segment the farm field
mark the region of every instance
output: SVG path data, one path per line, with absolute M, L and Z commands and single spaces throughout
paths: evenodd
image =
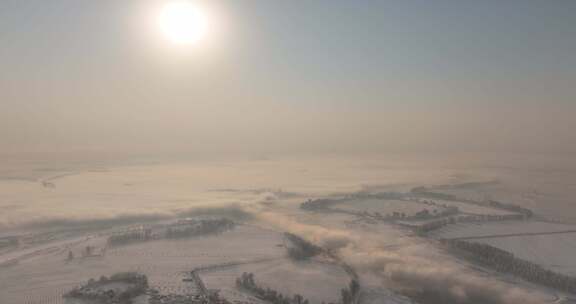
M 471 238 L 488 237 L 515 234 L 529 234 L 554 233 L 568 231 L 576 231 L 576 225 L 571 225 L 556 223 L 528 220 L 530 221 L 512 221 L 460 223 L 448 225 L 429 234 L 431 237 L 440 239 Z
M 300 265 L 287 259 L 281 233 L 252 226 L 240 225 L 233 230 L 219 235 L 200 237 L 183 240 L 159 240 L 107 248 L 103 257 L 76 258 L 70 261 L 65 261 L 70 251 L 77 257 L 86 246 L 92 246 L 95 253 L 105 249 L 105 238 L 99 237 L 86 238 L 83 242 L 65 243 L 56 250 L 42 251 L 32 258 L 21 260 L 19 264 L 3 268 L 0 280 L 0 304 L 58 304 L 63 303 L 62 295 L 68 290 L 89 279 L 120 272 L 131 271 L 139 272 L 147 275 L 153 288 L 166 293 L 195 293 L 194 286 L 187 282 L 182 282 L 185 272 L 197 268 L 206 268 L 199 274 L 206 277 L 206 285 L 210 288 L 222 289 L 227 294 L 234 294 L 235 278 L 245 271 L 254 272 L 258 279 L 287 294 L 299 293 L 316 300 L 337 298 L 341 287 L 348 283 L 349 279 L 345 272 L 333 265 L 312 263 Z M 320 283 L 312 288 L 304 282 L 310 278 Z M 22 294 L 27 294 L 23 302 Z M 283 284 L 287 280 L 292 284 Z
M 482 201 L 488 199 L 499 201 L 506 203 L 512 203 L 533 210 L 538 214 L 547 218 L 553 218 L 567 222 L 576 223 L 576 214 L 572 211 L 574 201 L 572 194 L 576 189 L 576 184 L 574 184 L 574 173 L 568 170 L 563 172 L 563 170 L 556 173 L 532 171 L 512 174 L 510 171 L 502 175 L 502 181 L 490 183 L 481 183 L 464 186 L 455 185 L 450 187 L 430 188 L 435 192 L 450 194 L 460 198 Z
M 384 216 L 395 212 L 407 214 L 407 216 L 412 215 L 427 208 L 432 213 L 435 209 L 438 213 L 444 209 L 443 207 L 426 205 L 417 202 L 404 200 L 395 200 L 373 199 L 353 199 L 355 200 L 346 201 L 335 206 L 339 209 L 354 212 L 360 212 L 379 213 Z
M 279 291 L 286 295 L 300 294 L 312 303 L 335 302 L 340 299 L 340 289 L 349 284 L 350 280 L 349 276 L 343 269 L 336 265 L 312 261 L 295 262 L 287 259 L 278 259 L 259 263 L 247 264 L 234 267 L 219 269 L 212 271 L 201 272 L 200 274 L 208 288 L 216 288 L 221 289 L 221 294 L 228 299 L 233 299 L 237 297 L 238 290 L 235 287 L 235 280 L 244 272 L 250 272 L 255 274 L 255 281 L 261 286 Z
M 573 257 L 576 252 L 576 233 L 564 233 L 566 234 L 542 235 L 532 235 L 494 238 L 478 239 L 477 242 L 490 245 L 507 251 L 522 259 L 527 260 L 540 265 L 553 271 L 576 277 L 576 259 Z
M 445 205 L 449 207 L 457 207 L 460 212 L 469 214 L 480 215 L 500 215 L 517 214 L 510 211 L 494 208 L 477 205 L 472 204 L 463 202 L 452 201 L 442 200 L 433 200 L 436 204 L 441 205 Z

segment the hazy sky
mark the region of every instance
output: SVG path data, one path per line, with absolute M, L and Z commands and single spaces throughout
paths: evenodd
M 162 37 L 154 21 L 167 0 L 0 0 L 0 144 L 3 151 L 78 150 L 221 153 L 328 152 L 425 151 L 489 151 L 576 152 L 576 0 L 431 1 L 427 0 L 367 1 L 324 0 L 306 1 L 230 0 L 193 1 L 209 16 L 210 28 L 206 38 L 194 45 L 174 45 Z

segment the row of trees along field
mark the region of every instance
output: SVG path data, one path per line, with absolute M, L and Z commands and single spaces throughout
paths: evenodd
M 266 301 L 272 304 L 309 304 L 309 300 L 304 298 L 302 295 L 298 294 L 292 295 L 294 296 L 284 295 L 277 291 L 270 288 L 265 288 L 258 285 L 254 278 L 254 274 L 245 272 L 240 277 L 236 279 L 236 285 L 238 289 L 244 290 L 249 292 L 258 298 Z M 356 280 L 351 280 L 349 286 L 341 290 L 341 304 L 353 304 L 357 303 L 358 295 L 360 290 L 360 286 Z M 334 303 L 327 303 L 330 304 L 336 304 Z
M 107 243 L 112 246 L 125 245 L 132 243 L 142 242 L 154 239 L 166 238 L 171 239 L 192 237 L 196 236 L 221 233 L 232 229 L 235 227 L 235 223 L 231 220 L 224 218 L 218 219 L 209 219 L 187 220 L 173 224 L 168 226 L 163 233 L 153 233 L 152 229 L 148 228 L 138 229 L 115 234 L 108 237 Z
M 148 288 L 148 278 L 142 274 L 130 272 L 120 273 L 107 277 L 103 276 L 98 280 L 90 279 L 85 285 L 75 288 L 63 296 L 66 298 L 70 298 L 106 304 L 127 304 L 132 303 L 131 299 L 144 293 Z M 115 283 L 122 283 L 126 285 L 124 289 L 108 288 L 107 286 Z
M 291 246 L 287 246 L 288 255 L 293 259 L 298 260 L 303 260 L 317 255 L 323 252 L 322 248 L 313 244 L 298 236 L 294 234 L 286 232 L 284 235 L 287 240 L 291 243 Z
M 432 199 L 444 200 L 449 201 L 462 202 L 475 205 L 494 208 L 513 212 L 521 214 L 528 218 L 534 215 L 533 211 L 527 208 L 510 203 L 506 203 L 494 200 L 478 201 L 473 200 L 469 199 L 460 198 L 454 195 L 440 192 L 435 192 L 430 189 L 426 187 L 418 187 L 411 189 L 410 193 L 418 197 Z
M 181 225 L 174 225 L 167 228 L 166 233 L 166 238 L 184 238 L 197 236 L 204 235 L 221 233 L 230 230 L 234 228 L 235 224 L 233 221 L 225 218 L 219 219 L 206 219 L 198 220 L 188 223 Z
M 528 281 L 559 290 L 572 293 L 576 293 L 576 277 L 566 275 L 554 272 L 534 263 L 519 258 L 507 251 L 485 244 L 460 240 L 443 240 L 443 243 L 450 248 L 469 253 L 467 256 L 475 262 L 492 268 L 500 272 L 514 274 Z
M 425 234 L 433 231 L 439 229 L 448 225 L 460 223 L 489 222 L 507 221 L 514 220 L 521 220 L 525 218 L 525 216 L 521 214 L 504 214 L 502 215 L 464 215 L 452 216 L 447 218 L 443 218 L 426 223 L 415 227 L 416 232 L 420 234 Z

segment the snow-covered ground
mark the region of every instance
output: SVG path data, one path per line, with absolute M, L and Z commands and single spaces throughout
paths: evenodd
M 540 169 L 516 169 L 508 168 L 499 170 L 498 182 L 490 183 L 481 183 L 471 186 L 442 188 L 433 190 L 435 191 L 454 195 L 458 197 L 481 201 L 488 199 L 515 204 L 535 211 L 538 215 L 569 222 L 576 223 L 576 213 L 574 209 L 574 193 L 576 193 L 576 170 L 566 163 L 564 167 Z
M 308 213 L 298 209 L 298 204 L 310 198 L 339 196 L 361 190 L 390 191 L 424 185 L 435 185 L 465 182 L 481 176 L 481 180 L 500 178 L 501 182 L 443 189 L 439 191 L 480 200 L 491 198 L 535 209 L 547 211 L 545 215 L 564 215 L 576 218 L 569 200 L 572 185 L 565 175 L 540 179 L 534 184 L 521 184 L 521 178 L 513 179 L 509 170 L 438 166 L 432 167 L 423 162 L 395 164 L 382 160 L 345 161 L 327 158 L 312 160 L 220 162 L 202 163 L 169 163 L 121 166 L 110 168 L 58 168 L 36 171 L 28 178 L 15 173 L 0 179 L 0 235 L 26 234 L 32 237 L 18 249 L 10 249 L 0 254 L 0 263 L 17 259 L 17 265 L 0 267 L 0 304 L 59 304 L 63 293 L 86 280 L 121 271 L 141 271 L 149 276 L 152 286 L 166 292 L 188 292 L 192 287 L 182 281 L 183 271 L 205 266 L 214 266 L 200 272 L 208 288 L 220 289 L 224 296 L 241 300 L 251 297 L 234 288 L 235 277 L 245 271 L 254 273 L 258 282 L 287 294 L 300 293 L 314 303 L 337 300 L 340 289 L 349 282 L 350 276 L 335 265 L 316 262 L 295 263 L 286 259 L 281 230 L 301 233 L 309 240 L 339 250 L 358 271 L 364 286 L 362 303 L 406 303 L 406 299 L 394 293 L 386 280 L 395 275 L 420 285 L 431 281 L 437 289 L 446 287 L 451 291 L 473 290 L 479 287 L 502 293 L 514 286 L 523 291 L 541 296 L 542 302 L 554 302 L 555 293 L 516 281 L 502 283 L 500 274 L 479 270 L 453 257 L 446 257 L 431 241 L 388 223 L 370 223 L 350 214 Z M 100 223 L 99 229 L 131 224 L 148 220 L 169 221 L 191 209 L 220 208 L 223 213 L 228 206 L 236 206 L 274 230 L 244 225 L 220 235 L 183 240 L 160 240 L 107 249 L 104 257 L 78 258 L 87 246 L 93 246 L 97 252 L 105 247 L 105 236 L 90 231 L 69 233 L 87 221 Z M 515 252 L 518 256 L 572 273 L 570 257 L 575 255 L 573 234 L 539 235 L 574 230 L 574 226 L 541 221 L 507 221 L 480 224 L 462 223 L 447 226 L 431 234 L 435 238 L 459 238 L 482 237 L 478 240 Z M 394 212 L 410 214 L 435 207 L 416 202 L 367 200 L 341 204 L 338 208 L 387 214 Z M 507 214 L 502 210 L 456 202 L 435 201 L 440 205 L 457 206 L 462 212 L 477 214 Z M 76 259 L 64 261 L 71 250 Z M 53 183 L 55 187 L 43 186 L 42 181 Z M 52 233 L 32 235 L 48 230 Z M 478 284 L 477 277 L 487 279 Z M 64 237 L 58 229 L 66 229 Z
M 431 237 L 442 239 L 462 239 L 487 244 L 510 252 L 522 259 L 530 261 L 560 273 L 576 276 L 576 261 L 574 257 L 576 253 L 576 225 L 572 225 L 535 221 L 507 221 L 503 222 L 479 223 L 461 223 L 447 226 L 431 233 Z
M 363 212 L 365 211 L 371 213 L 377 212 L 384 216 L 389 215 L 395 212 L 403 213 L 409 216 L 413 215 L 422 210 L 427 209 L 431 212 L 435 211 L 440 212 L 445 208 L 438 206 L 425 205 L 417 202 L 404 200 L 395 200 L 373 199 L 352 199 L 336 205 L 339 209 L 357 212 Z
M 500 248 L 513 253 L 519 258 L 533 262 L 554 271 L 572 276 L 576 276 L 576 261 L 575 257 L 576 249 L 576 233 L 564 233 L 566 234 L 542 235 L 531 235 L 508 237 L 479 239 L 475 241 Z
M 340 298 L 340 289 L 346 287 L 350 281 L 348 274 L 341 268 L 334 264 L 327 264 L 318 262 L 310 261 L 295 262 L 287 259 L 279 259 L 260 263 L 245 264 L 238 267 L 228 268 L 207 272 L 200 273 L 208 288 L 214 288 L 221 289 L 222 295 L 229 299 L 235 298 L 238 291 L 235 287 L 235 280 L 244 272 L 250 272 L 255 274 L 255 280 L 258 285 L 266 288 L 270 288 L 279 291 L 285 295 L 291 295 L 300 294 L 312 303 L 333 302 L 337 302 Z
M 429 234 L 431 237 L 448 239 L 459 238 L 464 238 L 495 237 L 504 235 L 525 234 L 552 233 L 571 231 L 576 231 L 576 225 L 571 225 L 556 223 L 529 220 L 527 221 L 515 221 L 485 222 L 461 223 L 448 225 Z M 554 234 L 552 237 L 556 237 Z
M 52 245 L 53 251 L 39 251 L 36 256 L 22 259 L 19 264 L 1 269 L 0 284 L 0 303 L 5 304 L 33 303 L 52 304 L 61 303 L 62 294 L 90 278 L 96 278 L 126 271 L 136 271 L 147 275 L 153 288 L 165 293 L 195 293 L 195 285 L 182 281 L 186 272 L 198 268 L 203 268 L 200 274 L 208 288 L 221 289 L 229 296 L 239 292 L 235 289 L 235 279 L 245 271 L 253 272 L 263 285 L 276 289 L 286 294 L 299 293 L 317 302 L 333 300 L 339 297 L 339 290 L 349 282 L 349 276 L 336 265 L 312 262 L 302 263 L 295 263 L 287 259 L 282 233 L 247 225 L 240 225 L 233 230 L 219 235 L 192 238 L 183 240 L 157 240 L 134 244 L 107 248 L 105 256 L 81 258 L 81 252 L 88 246 L 92 246 L 97 254 L 106 247 L 106 238 L 94 236 L 81 241 L 60 242 Z M 76 257 L 70 261 L 65 261 L 70 251 Z M 307 280 L 318 281 L 315 285 L 306 284 Z M 27 257 L 27 252 L 21 252 Z
M 433 199 L 432 201 L 439 205 L 445 205 L 449 207 L 457 207 L 460 212 L 469 214 L 480 215 L 498 215 L 517 214 L 513 212 L 495 208 L 493 208 L 486 206 L 482 206 L 464 202 L 450 201 Z

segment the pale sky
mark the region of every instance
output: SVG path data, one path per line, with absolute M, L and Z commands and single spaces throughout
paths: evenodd
M 87 150 L 188 153 L 265 153 L 428 151 L 576 152 L 576 0 L 435 1 L 423 0 L 370 1 L 320 0 L 311 1 L 229 0 L 191 1 L 208 16 L 209 30 L 203 39 L 193 45 L 173 45 L 160 34 L 155 20 L 166 0 L 0 0 L 0 143 L 3 151 Z

